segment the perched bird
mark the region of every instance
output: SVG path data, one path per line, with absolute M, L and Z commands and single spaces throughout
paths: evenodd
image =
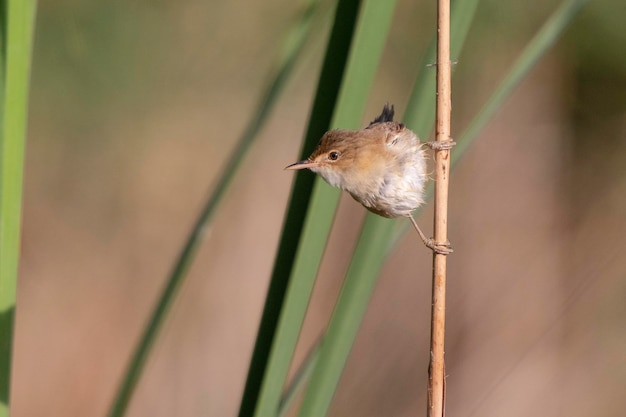
M 324 134 L 314 152 L 305 160 L 289 165 L 284 169 L 295 170 L 307 168 L 318 174 L 329 184 L 346 191 L 357 201 L 370 211 L 381 216 L 389 218 L 404 216 L 409 218 L 425 245 L 438 253 L 448 254 L 453 251 L 448 243 L 437 243 L 423 235 L 411 213 L 424 202 L 424 188 L 428 177 L 425 150 L 417 135 L 400 123 L 393 122 L 394 110 L 393 106 L 385 105 L 381 114 L 365 128 L 361 130 L 332 130 Z

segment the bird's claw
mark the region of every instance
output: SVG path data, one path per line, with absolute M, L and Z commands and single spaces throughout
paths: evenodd
M 449 150 L 453 148 L 456 144 L 455 140 L 450 139 L 446 139 L 448 140 L 441 141 L 437 141 L 425 142 L 426 146 L 427 146 L 433 150 L 437 151 L 440 150 Z
M 426 246 L 438 254 L 444 255 L 448 255 L 454 252 L 451 244 L 449 241 L 443 242 L 435 242 L 433 238 L 429 238 L 425 243 Z

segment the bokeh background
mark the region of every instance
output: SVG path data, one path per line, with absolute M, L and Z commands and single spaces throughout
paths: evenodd
M 62 1 L 39 3 L 33 63 L 25 182 L 22 254 L 18 292 L 12 399 L 13 416 L 105 416 L 134 346 L 193 223 L 269 79 L 287 33 L 303 9 L 301 3 L 284 1 Z M 456 251 L 450 258 L 447 336 L 447 410 L 450 415 L 478 416 L 505 415 L 621 416 L 626 406 L 626 236 L 626 32 L 622 29 L 626 8 L 622 0 L 597 0 L 588 4 L 558 44 L 543 59 L 494 118 L 451 177 L 450 235 Z M 312 99 L 333 9 L 331 1 L 323 1 L 309 42 L 282 97 L 218 213 L 155 348 L 129 410 L 129 416 L 233 416 L 237 413 L 293 176 L 281 169 L 297 158 Z M 412 233 L 406 235 L 384 268 L 330 412 L 334 416 L 412 416 L 424 413 L 429 331 L 431 257 Z M 456 64 L 453 91 L 453 133 L 460 133 L 491 93 L 519 53 L 558 3 L 482 1 L 463 53 Z M 363 125 L 377 115 L 383 102 L 390 101 L 401 115 L 434 25 L 434 2 L 400 0 Z M 296 357 L 300 361 L 324 327 L 337 296 L 365 210 L 346 197 L 341 202 Z M 432 207 L 428 205 L 419 220 L 430 231 Z

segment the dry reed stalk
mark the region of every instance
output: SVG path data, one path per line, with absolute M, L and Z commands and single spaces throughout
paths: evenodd
M 450 166 L 450 156 L 451 94 L 450 30 L 450 0 L 438 0 L 437 69 L 436 143 L 444 146 L 435 151 L 435 193 L 434 238 L 435 242 L 447 242 L 448 189 Z M 433 280 L 432 303 L 430 359 L 428 385 L 428 405 L 427 416 L 432 417 L 443 417 L 445 410 L 445 377 L 444 354 L 445 320 L 446 265 L 446 255 L 434 252 L 433 257 Z

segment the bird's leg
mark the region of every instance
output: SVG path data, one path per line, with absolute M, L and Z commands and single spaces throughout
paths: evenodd
M 453 139 L 449 138 L 449 139 L 442 141 L 437 141 L 425 142 L 424 144 L 433 150 L 437 151 L 438 150 L 449 150 L 453 148 L 456 144 Z
M 447 255 L 453 252 L 450 242 L 436 242 L 431 238 L 427 238 L 424 233 L 420 229 L 412 215 L 412 214 L 407 215 L 419 235 L 425 246 L 429 248 L 438 254 Z

